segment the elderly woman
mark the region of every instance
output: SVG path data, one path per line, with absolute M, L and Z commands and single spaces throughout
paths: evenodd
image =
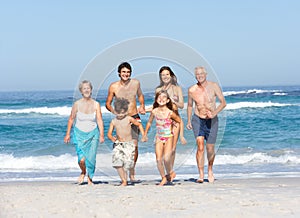
M 87 180 L 89 185 L 93 185 L 92 179 L 94 175 L 96 162 L 96 155 L 99 142 L 102 143 L 104 142 L 104 130 L 101 110 L 100 105 L 98 102 L 91 98 L 92 90 L 92 85 L 89 81 L 85 80 L 80 83 L 79 88 L 82 95 L 82 98 L 76 101 L 73 105 L 71 113 L 69 118 L 68 123 L 66 134 L 64 138 L 65 143 L 70 143 L 70 133 L 75 120 L 75 125 L 73 129 L 73 142 L 75 145 L 76 151 L 78 158 L 78 163 L 81 170 L 81 174 L 78 179 L 78 183 L 81 185 L 87 172 Z

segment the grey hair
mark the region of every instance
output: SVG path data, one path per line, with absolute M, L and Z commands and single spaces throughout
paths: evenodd
M 201 71 L 204 72 L 206 75 L 207 73 L 207 72 L 205 68 L 206 67 L 201 66 L 197 66 L 196 68 L 195 66 L 195 71 L 199 70 L 203 70 Z
M 88 80 L 83 80 L 79 85 L 79 91 L 81 91 L 83 84 L 88 84 L 90 87 L 92 91 L 93 87 L 90 81 Z

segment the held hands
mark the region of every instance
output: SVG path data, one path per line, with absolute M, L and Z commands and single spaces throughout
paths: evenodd
M 142 142 L 147 142 L 148 140 L 148 139 L 147 135 L 143 135 L 141 139 Z
M 138 109 L 138 113 L 145 115 L 144 114 L 146 113 L 145 108 L 144 106 L 140 106 Z
M 153 109 L 152 105 L 151 107 L 146 108 L 145 111 L 146 113 L 149 112 L 151 113 Z
M 112 136 L 113 139 L 111 141 L 115 143 L 119 141 L 118 140 L 116 136 Z

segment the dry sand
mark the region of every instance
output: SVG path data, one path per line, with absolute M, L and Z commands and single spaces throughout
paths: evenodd
M 0 183 L 0 217 L 117 217 L 229 217 L 300 217 L 300 178 L 258 178 L 256 179 L 220 179 L 211 184 L 207 182 L 200 184 L 195 183 L 192 179 L 186 180 L 175 180 L 174 185 L 160 187 L 155 184 L 159 181 L 142 181 L 141 183 L 124 187 L 117 186 L 119 182 L 104 182 L 96 181 L 94 186 L 80 185 L 70 182 L 5 182 Z

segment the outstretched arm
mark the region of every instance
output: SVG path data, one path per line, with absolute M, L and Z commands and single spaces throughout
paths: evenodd
M 145 133 L 142 123 L 131 117 L 130 118 L 130 122 L 134 125 L 136 125 L 139 129 L 142 135 L 142 139 L 141 140 L 142 142 L 146 142 L 148 139 L 146 135 L 145 134 Z
M 188 97 L 187 112 L 187 126 L 186 124 L 187 129 L 190 129 L 188 130 L 192 129 L 191 120 L 193 104 L 193 100 L 191 96 L 190 90 L 189 89 Z
M 139 82 L 138 85 L 138 91 L 137 89 L 138 100 L 140 105 L 138 109 L 138 112 L 142 114 L 145 114 L 146 110 L 145 112 L 144 96 L 141 89 L 140 84 Z
M 146 137 L 151 126 L 154 116 L 154 115 L 153 111 L 152 111 L 148 120 L 147 124 L 146 125 L 145 131 L 145 135 Z
M 69 117 L 67 128 L 66 134 L 64 138 L 64 142 L 67 143 L 71 142 L 70 141 L 70 134 L 74 121 L 76 117 L 77 109 L 77 102 L 75 102 L 72 108 L 71 113 Z
M 106 105 L 105 105 L 107 109 L 108 110 L 112 113 L 114 114 L 115 113 L 113 108 L 112 105 L 111 106 L 114 96 L 113 85 L 110 85 L 108 92 L 108 95 L 106 101 Z
M 111 121 L 107 134 L 107 137 L 113 142 L 114 142 L 118 139 L 112 135 L 113 133 L 114 128 L 113 121 Z
M 145 109 L 146 114 L 147 113 L 152 111 L 153 110 L 153 106 L 151 106 Z
M 173 103 L 177 105 L 178 108 L 183 109 L 184 107 L 184 100 L 182 90 L 180 86 L 176 86 L 178 97 L 178 101 L 176 101 L 172 100 Z
M 99 139 L 100 143 L 103 143 L 104 141 L 104 128 L 102 116 L 100 104 L 97 101 L 96 106 L 96 116 L 98 128 L 100 133 L 100 137 Z
M 184 137 L 184 126 L 183 121 L 177 114 L 173 113 L 171 113 L 171 119 L 172 119 L 178 123 L 179 123 L 180 127 L 180 133 L 179 131 L 180 137 L 181 144 L 185 144 L 187 143 L 185 138 Z
M 215 83 L 214 86 L 214 90 L 217 97 L 220 103 L 216 109 L 217 110 L 212 111 L 211 114 L 208 114 L 210 118 L 214 118 L 219 113 L 226 107 L 226 101 L 223 94 L 221 89 L 217 83 Z

